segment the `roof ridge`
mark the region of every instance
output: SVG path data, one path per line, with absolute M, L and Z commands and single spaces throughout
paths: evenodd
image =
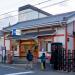
M 53 15 L 49 13 L 38 8 L 30 4 L 27 4 L 27 5 L 20 7 L 19 6 L 19 11 L 21 11 L 29 8 L 39 12 L 44 14 L 48 16 Z

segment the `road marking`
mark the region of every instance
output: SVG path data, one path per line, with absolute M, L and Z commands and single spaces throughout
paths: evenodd
M 16 69 L 15 67 L 4 65 L 0 65 L 1 67 L 5 67 L 9 68 Z
M 24 74 L 35 73 L 32 71 L 28 71 L 26 72 L 20 72 L 16 73 L 6 74 L 4 75 L 19 75 Z

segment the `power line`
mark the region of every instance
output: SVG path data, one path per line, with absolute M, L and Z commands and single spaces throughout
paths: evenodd
M 10 14 L 8 13 L 19 11 L 17 10 L 13 10 L 2 14 L 0 14 L 1 17 L 1 15 Z M 23 1 L 26 1 L 24 0 L 17 2 L 17 4 Z
M 69 1 L 70 0 L 63 0 L 63 1 L 52 4 L 42 7 L 42 9 L 49 7 L 56 5 Z
M 67 1 L 69 0 L 65 0 L 57 3 L 54 3 L 50 5 L 42 7 L 43 9 L 47 7 L 56 5 L 60 3 L 62 3 Z M 46 0 L 48 1 L 39 2 L 41 3 L 34 4 L 34 6 L 39 5 L 50 1 L 52 0 Z M 8 14 L 14 12 L 19 11 L 17 10 L 12 10 L 14 11 L 10 11 L 6 13 L 0 15 L 0 16 Z M 18 2 L 19 3 L 22 1 Z M 26 0 L 24 0 L 24 1 L 25 1 Z
M 60 2 L 54 3 L 53 4 L 46 6 L 40 8 L 42 9 L 53 6 L 64 2 L 69 1 L 69 0 L 64 1 L 66 0 Z M 12 17 L 17 16 L 19 16 L 17 15 L 19 14 L 7 17 L 0 19 L 0 20 Z M 29 11 L 27 12 L 22 13 L 19 15 L 29 13 L 33 11 Z M 7 14 L 10 13 L 9 11 Z M 46 0 L 48 1 L 50 0 Z M 13 10 L 12 12 L 14 12 Z M 42 2 L 41 1 L 41 3 L 42 3 Z M 43 1 L 43 3 L 44 3 L 44 2 Z M 2 13 L 2 15 L 3 15 L 3 14 Z
M 12 11 L 1 14 L 0 15 L 0 16 L 8 14 L 14 12 L 16 12 L 18 10 L 14 10 Z
M 34 6 L 39 5 L 43 3 L 51 1 L 52 0 L 48 0 L 46 1 L 40 2 L 36 4 L 34 4 Z M 1 15 L 10 14 L 8 13 L 19 11 L 17 10 L 12 10 L 14 11 L 5 12 L 7 13 L 0 14 L 1 17 Z M 17 2 L 20 3 L 22 1 Z M 26 0 L 22 0 L 24 1 Z
M 48 1 L 44 1 L 36 4 L 33 6 L 38 5 L 51 1 L 52 0 L 46 0 Z

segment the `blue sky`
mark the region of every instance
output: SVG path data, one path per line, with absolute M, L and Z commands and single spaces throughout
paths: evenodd
M 48 2 L 40 4 L 41 5 L 37 5 L 35 6 L 43 10 L 52 14 L 57 14 L 71 11 L 75 11 L 75 0 L 69 0 L 67 1 L 65 0 L 66 2 L 61 3 L 56 5 L 45 8 L 41 8 L 48 5 L 53 5 L 51 4 L 57 3 L 63 1 L 63 0 L 49 0 Z M 41 2 L 46 1 L 48 0 L 0 0 L 0 14 L 6 13 L 11 11 L 16 10 L 20 7 L 27 4 L 30 4 L 34 5 Z M 11 19 L 7 18 L 6 19 L 2 19 L 2 18 L 15 15 L 17 14 L 17 11 L 7 14 L 3 15 L 0 15 L 0 23 L 1 27 L 0 28 L 2 28 L 6 26 L 8 26 L 10 20 L 11 23 L 9 24 L 13 24 L 17 22 L 17 16 L 15 16 Z M 15 21 L 12 20 L 15 19 Z

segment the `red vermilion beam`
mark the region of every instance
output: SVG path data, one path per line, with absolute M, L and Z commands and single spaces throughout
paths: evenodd
M 68 40 L 67 42 L 68 37 L 67 28 L 67 23 L 65 26 L 65 43 L 66 55 L 66 60 L 68 63 Z

